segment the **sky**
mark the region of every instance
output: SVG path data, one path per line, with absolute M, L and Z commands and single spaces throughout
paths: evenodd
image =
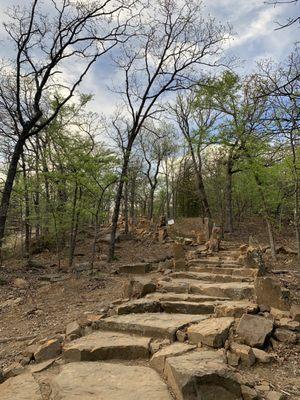
M 245 74 L 254 70 L 258 60 L 268 58 L 278 62 L 286 58 L 291 51 L 294 43 L 300 39 L 300 33 L 299 24 L 282 30 L 274 30 L 278 26 L 276 22 L 285 22 L 288 17 L 294 16 L 300 14 L 300 1 L 296 4 L 286 4 L 274 6 L 266 3 L 264 0 L 204 0 L 203 2 L 207 12 L 208 12 L 218 20 L 223 22 L 227 22 L 231 24 L 235 35 L 227 46 L 226 53 L 239 59 L 239 65 L 237 71 L 241 74 Z M 91 104 L 91 108 L 98 113 L 108 113 L 112 111 L 116 104 L 116 95 L 110 92 L 109 87 L 118 82 L 119 77 L 113 65 L 113 63 L 106 59 L 104 63 L 97 63 L 92 69 L 79 89 L 83 92 L 94 94 L 94 99 Z M 6 17 L 4 12 L 8 6 L 15 4 L 27 5 L 32 0 L 0 0 L 0 23 L 2 24 Z M 0 40 L 0 57 L 6 54 L 6 44 L 4 40 Z M 3 31 L 0 27 L 0 36 Z

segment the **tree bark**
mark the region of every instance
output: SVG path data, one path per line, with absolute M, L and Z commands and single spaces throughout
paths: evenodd
M 230 233 L 234 232 L 233 231 L 233 219 L 232 198 L 232 188 L 233 168 L 233 163 L 231 158 L 229 157 L 227 161 L 226 168 L 226 231 Z
M 149 203 L 148 218 L 151 222 L 153 218 L 154 206 L 154 200 L 155 188 L 153 187 L 152 186 L 150 190 Z
M 23 153 L 21 157 L 22 161 L 22 170 L 24 186 L 24 191 L 25 211 L 25 258 L 29 259 L 30 257 L 30 244 L 31 240 L 30 219 L 30 210 L 29 197 L 28 184 L 26 171 L 26 167 L 25 158 Z
M 129 208 L 128 201 L 129 203 L 128 185 L 128 181 L 127 179 L 125 183 L 124 198 L 124 208 L 125 226 L 125 234 L 128 234 L 129 232 Z
M 0 209 L 0 254 L 2 248 L 5 231 L 6 224 L 11 195 L 16 174 L 19 161 L 22 154 L 25 141 L 20 138 L 15 145 L 12 157 L 10 161 L 9 167 L 6 178 L 1 200 Z
M 115 199 L 115 205 L 113 214 L 112 219 L 111 238 L 110 239 L 108 259 L 111 261 L 114 259 L 115 253 L 115 244 L 117 228 L 118 221 L 120 210 L 122 195 L 123 191 L 124 183 L 127 177 L 127 173 L 131 151 L 132 144 L 129 144 L 124 155 L 124 157 L 122 169 Z

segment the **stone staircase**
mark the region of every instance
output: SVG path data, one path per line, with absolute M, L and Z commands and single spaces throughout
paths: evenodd
M 96 399 L 115 400 L 198 400 L 230 400 L 245 399 L 245 386 L 236 370 L 227 364 L 223 347 L 236 320 L 246 313 L 256 313 L 257 305 L 253 302 L 255 269 L 245 268 L 238 263 L 236 249 L 229 244 L 217 256 L 190 260 L 186 271 L 175 271 L 158 279 L 156 292 L 148 294 L 143 298 L 122 303 L 115 308 L 115 315 L 108 316 L 97 321 L 96 330 L 89 334 L 64 345 L 59 371 L 55 370 L 47 382 L 50 388 L 49 395 L 41 394 L 39 379 L 28 373 L 10 379 L 0 386 L 0 398 L 8 400 L 92 400 Z M 146 274 L 149 269 L 137 264 L 134 268 L 138 274 Z M 132 273 L 127 265 L 123 272 Z

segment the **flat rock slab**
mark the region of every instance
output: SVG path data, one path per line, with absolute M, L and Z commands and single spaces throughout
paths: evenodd
M 254 278 L 257 274 L 257 269 L 243 268 L 235 268 L 215 267 L 214 267 L 192 266 L 194 267 L 190 267 L 189 271 L 196 272 L 201 272 L 217 274 L 226 275 L 239 276 L 248 277 L 252 277 Z
M 27 373 L 9 379 L 0 385 L 0 399 L 7 400 L 43 400 L 38 383 L 34 378 L 32 374 L 27 374 Z
M 254 314 L 258 312 L 258 305 L 253 303 L 249 301 L 243 300 L 245 301 L 228 301 L 224 302 L 221 304 L 216 305 L 215 309 L 215 313 L 217 317 L 233 317 L 238 318 L 242 317 L 243 314 Z
M 214 302 L 205 302 L 201 303 L 184 301 L 161 301 L 161 306 L 162 310 L 168 313 L 173 313 L 196 314 L 213 314 L 215 309 L 216 303 Z
M 170 277 L 174 278 L 185 279 L 192 279 L 205 281 L 216 282 L 248 282 L 254 279 L 250 277 L 236 276 L 225 274 L 221 274 L 209 273 L 201 272 L 185 271 L 187 272 L 181 271 L 183 272 L 175 272 L 170 275 Z
M 192 323 L 196 323 L 208 318 L 208 316 L 200 315 L 179 314 L 157 313 L 148 313 L 146 314 L 137 314 L 119 315 L 106 318 L 99 321 L 98 325 L 100 329 L 115 331 L 120 331 L 130 333 L 134 333 L 145 336 L 157 338 L 166 338 L 174 341 L 176 337 L 176 331 L 181 328 Z
M 150 361 L 150 363 L 151 367 L 158 371 L 161 374 L 163 374 L 166 359 L 169 357 L 181 355 L 195 349 L 197 347 L 194 345 L 189 345 L 184 343 L 176 342 L 170 345 L 163 348 L 154 354 Z
M 156 312 L 160 312 L 161 310 L 160 302 L 158 301 L 147 299 L 142 299 L 144 298 L 136 300 L 130 301 L 121 305 L 117 308 L 117 313 L 120 315 L 134 313 L 144 313 L 149 312 L 151 313 Z
M 133 400 L 137 399 L 152 400 L 173 400 L 166 385 L 155 371 L 151 368 L 139 366 L 130 366 L 113 363 L 95 363 L 81 362 L 68 364 L 62 367 L 60 374 L 53 378 L 51 384 L 53 400 L 94 400 L 98 399 L 109 400 Z
M 239 323 L 237 327 L 237 333 L 242 340 L 248 345 L 252 347 L 256 347 L 261 348 L 263 347 L 267 339 L 271 334 L 274 325 L 272 320 L 259 316 L 247 314 L 244 314 Z
M 221 297 L 226 297 L 231 299 L 235 299 L 239 300 L 244 299 L 248 299 L 254 296 L 254 288 L 253 284 L 246 282 L 215 283 L 204 282 L 193 279 L 174 279 L 168 282 L 164 281 L 160 281 L 158 291 L 164 292 L 185 293 Z
M 239 300 L 244 299 L 248 299 L 254 296 L 254 288 L 253 284 L 242 282 L 233 282 L 231 283 L 194 283 L 190 285 L 190 292 L 192 293 L 205 295 L 218 296 L 228 297 L 232 299 L 237 299 Z
M 206 350 L 196 350 L 179 356 L 166 358 L 164 373 L 168 383 L 179 400 L 192 400 L 196 399 L 215 400 L 240 400 L 242 397 L 240 384 L 237 377 L 228 366 L 224 363 L 222 354 L 218 352 Z
M 63 351 L 63 356 L 66 361 L 95 361 L 117 359 L 128 360 L 132 360 L 145 358 L 149 358 L 149 352 L 150 338 L 128 335 L 117 332 L 98 331 L 76 340 L 64 346 Z
M 189 260 L 188 265 L 191 266 L 203 265 L 210 266 L 219 266 L 233 268 L 241 268 L 244 266 L 243 265 L 235 260 L 228 260 L 230 259 L 224 260 L 220 260 L 222 259 L 216 260 L 217 259 L 213 260 L 204 258 L 200 259 L 195 259 Z
M 212 296 L 202 295 L 183 293 L 163 293 L 158 292 L 150 294 L 145 297 L 148 299 L 160 301 L 184 301 L 196 303 L 197 302 L 201 303 L 206 301 L 211 302 L 218 302 L 220 303 L 222 301 L 231 300 L 227 297 L 222 297 Z
M 202 343 L 208 346 L 218 348 L 223 346 L 228 336 L 230 328 L 234 322 L 234 318 L 226 317 L 221 318 L 211 318 L 194 325 L 190 326 L 187 331 L 188 335 L 189 342 L 193 344 L 197 344 Z
M 118 270 L 120 272 L 118 273 L 135 274 L 145 274 L 149 272 L 151 268 L 151 264 L 149 263 L 134 263 L 136 264 L 132 264 L 124 265 L 120 266 Z

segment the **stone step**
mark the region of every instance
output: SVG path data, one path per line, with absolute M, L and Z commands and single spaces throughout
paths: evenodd
M 163 292 L 186 293 L 222 297 L 227 297 L 231 299 L 235 299 L 239 300 L 244 299 L 251 299 L 254 295 L 254 288 L 253 284 L 246 282 L 215 283 L 211 283 L 198 281 L 193 279 L 174 279 L 168 282 L 162 281 L 158 281 L 158 291 Z
M 148 299 L 138 299 L 123 304 L 117 307 L 117 311 L 118 315 L 148 313 L 164 312 L 169 313 L 196 314 L 209 314 L 213 313 L 216 305 L 222 302 L 205 302 L 171 301 L 162 300 L 160 301 Z
M 208 297 L 196 295 L 174 294 L 175 295 L 162 294 L 160 301 L 158 295 L 154 300 L 150 298 L 145 298 L 126 302 L 118 307 L 117 310 L 118 315 L 123 315 L 135 313 L 162 312 L 171 313 L 194 314 L 215 314 L 220 317 L 227 316 L 240 317 L 245 313 L 255 313 L 259 310 L 257 305 L 247 300 L 233 300 L 216 298 L 210 301 L 207 300 Z
M 145 314 L 133 314 L 112 316 L 98 321 L 98 325 L 100 329 L 105 330 L 130 333 L 149 337 L 167 339 L 174 342 L 176 338 L 176 331 L 190 324 L 199 322 L 207 318 L 207 315 L 174 314 L 166 313 L 147 313 Z
M 216 303 L 214 302 L 205 302 L 201 303 L 182 301 L 183 302 L 177 301 L 165 301 L 161 302 L 162 311 L 169 313 L 195 314 L 213 314 L 215 309 Z
M 217 267 L 191 266 L 188 271 L 197 272 L 203 272 L 216 274 L 227 275 L 237 276 L 250 277 L 256 277 L 257 273 L 257 269 L 253 268 L 234 268 L 220 267 L 222 266 Z
M 151 263 L 132 263 L 134 264 L 129 264 L 120 266 L 118 269 L 119 273 L 130 274 L 145 274 L 151 271 Z
M 171 278 L 188 279 L 192 279 L 204 281 L 217 282 L 249 282 L 253 281 L 253 277 L 236 276 L 225 274 L 217 274 L 201 272 L 187 271 L 179 271 L 173 273 L 169 275 Z
M 233 268 L 242 268 L 243 264 L 236 262 L 238 261 L 232 260 L 211 260 L 207 258 L 198 258 L 196 259 L 192 259 L 188 261 L 188 266 L 215 266 L 215 267 L 219 266 Z
M 230 299 L 227 297 L 221 297 L 213 296 L 201 295 L 185 293 L 164 293 L 156 292 L 147 295 L 146 298 L 147 299 L 159 301 L 184 301 L 197 303 L 206 302 L 204 301 L 219 302 L 225 301 Z
M 190 292 L 196 294 L 205 294 L 215 296 L 223 296 L 238 300 L 245 299 L 251 299 L 254 295 L 254 285 L 246 282 L 233 282 L 231 283 L 195 283 L 190 285 Z
M 53 378 L 50 384 L 52 392 L 51 397 L 52 400 L 93 400 L 97 399 L 118 400 L 131 400 L 135 399 L 156 400 L 173 400 L 167 386 L 162 380 L 158 373 L 154 369 L 143 366 L 136 366 L 113 363 L 100 362 L 96 363 L 86 362 L 75 362 L 69 364 L 63 365 L 59 374 Z
M 165 358 L 164 375 L 167 382 L 172 389 L 177 399 L 183 400 L 186 399 L 207 399 L 230 400 L 240 400 L 242 397 L 240 384 L 238 375 L 229 367 L 224 363 L 222 352 L 200 349 L 187 352 L 186 354 Z
M 105 361 L 115 359 L 124 360 L 149 359 L 149 352 L 150 338 L 131 335 L 118 332 L 101 331 L 97 331 L 88 335 L 70 342 L 63 347 L 63 356 L 65 360 L 69 362 L 84 361 Z

